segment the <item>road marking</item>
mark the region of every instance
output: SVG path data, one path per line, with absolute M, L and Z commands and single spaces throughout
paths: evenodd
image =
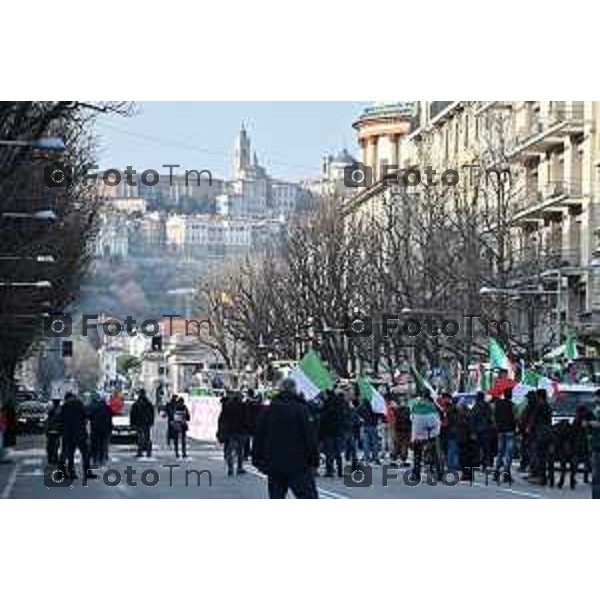
M 17 465 L 16 462 L 7 482 L 2 494 L 1 499 L 8 499 L 12 491 L 17 480 L 18 463 Z
M 43 476 L 44 474 L 43 470 L 38 468 L 35 469 L 31 471 L 23 471 L 18 473 L 18 476 Z
M 530 492 L 526 492 L 512 489 L 513 488 L 504 488 L 497 486 L 492 489 L 496 489 L 499 491 L 516 495 L 538 499 L 544 498 L 542 497 L 544 496 Z M 493 487 L 488 485 L 479 483 L 477 482 L 473 482 L 473 486 L 485 488 Z
M 317 487 L 317 490 L 320 496 L 324 496 L 330 499 L 349 499 L 349 497 L 335 492 L 330 491 L 320 487 Z M 253 466 L 249 465 L 245 467 L 246 471 L 264 480 L 268 479 L 268 477 Z M 213 460 L 217 460 L 214 457 Z

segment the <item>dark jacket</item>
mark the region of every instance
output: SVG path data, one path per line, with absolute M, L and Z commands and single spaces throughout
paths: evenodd
M 63 425 L 62 420 L 62 408 L 60 405 L 56 406 L 53 405 L 49 410 L 47 419 L 46 424 L 46 429 L 47 433 L 54 434 L 61 434 Z
M 187 431 L 188 427 L 188 423 L 190 420 L 190 414 L 188 408 L 183 404 L 176 404 L 172 409 L 172 417 L 169 423 L 173 430 L 177 431 L 179 429 L 182 431 Z
M 534 405 L 531 415 L 531 432 L 534 437 L 539 438 L 544 438 L 549 435 L 550 430 L 552 426 L 552 410 L 547 400 L 542 400 L 538 399 Z
M 516 425 L 514 413 L 514 407 L 512 401 L 506 398 L 502 398 L 495 400 L 494 409 L 494 419 L 496 427 L 498 433 L 514 433 Z
M 319 455 L 316 431 L 311 419 L 307 406 L 299 400 L 295 394 L 281 392 L 268 407 L 264 409 L 258 420 L 253 450 L 253 463 L 259 470 L 268 475 L 275 476 L 287 476 L 306 471 L 319 465 Z
M 372 410 L 371 402 L 367 401 L 363 401 L 360 405 L 357 410 L 359 415 L 362 420 L 366 425 L 375 426 L 379 423 L 380 416 Z
M 333 393 L 327 395 L 325 399 L 321 410 L 320 423 L 320 438 L 324 439 L 340 437 L 340 438 L 345 436 L 350 428 L 350 423 L 349 406 L 342 396 Z
M 92 410 L 90 420 L 92 434 L 103 436 L 106 436 L 110 434 L 112 430 L 112 412 L 109 406 L 104 402 L 95 402 Z
M 489 432 L 492 428 L 493 424 L 493 419 L 492 410 L 489 404 L 482 399 L 478 399 L 473 407 L 471 415 L 471 421 L 474 432 L 479 435 Z
M 256 430 L 258 419 L 261 413 L 262 407 L 261 402 L 255 399 L 251 399 L 246 401 L 244 405 L 246 413 L 246 431 L 248 435 L 254 436 Z
M 219 442 L 223 443 L 232 436 L 241 435 L 245 435 L 247 431 L 247 418 L 246 407 L 242 400 L 236 396 L 226 397 L 223 399 L 222 408 L 218 421 L 217 438 Z
M 135 401 L 131 407 L 130 418 L 130 423 L 133 428 L 149 428 L 153 426 L 154 422 L 154 407 L 147 398 L 143 397 Z
M 72 398 L 66 399 L 61 409 L 62 423 L 62 428 L 63 436 L 70 439 L 79 439 L 87 435 L 86 423 L 87 419 L 86 411 L 84 405 L 78 398 L 73 396 Z

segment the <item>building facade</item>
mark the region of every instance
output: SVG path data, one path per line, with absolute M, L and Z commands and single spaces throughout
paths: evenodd
M 359 191 L 352 208 L 376 212 L 381 193 L 386 193 L 380 180 L 384 164 L 397 164 L 400 169 L 429 165 L 439 173 L 446 169 L 458 171 L 462 185 L 468 185 L 476 165 L 480 176 L 501 164 L 510 171 L 511 201 L 511 231 L 508 251 L 519 257 L 537 256 L 545 260 L 544 285 L 556 291 L 556 310 L 565 326 L 583 332 L 600 333 L 600 275 L 596 268 L 600 254 L 600 101 L 436 101 L 416 103 L 407 113 L 406 126 L 388 134 L 380 121 L 370 119 L 380 108 L 367 112 L 354 123 L 363 151 L 363 160 L 375 173 L 375 182 L 371 189 Z

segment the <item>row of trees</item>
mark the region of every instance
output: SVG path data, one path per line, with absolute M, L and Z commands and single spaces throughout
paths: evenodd
M 91 125 L 96 116 L 105 113 L 126 114 L 130 107 L 121 103 L 103 103 L 93 104 L 74 101 L 54 102 L 0 102 L 0 402 L 6 402 L 12 395 L 16 365 L 30 352 L 35 341 L 43 335 L 42 322 L 46 314 L 61 311 L 75 299 L 89 259 L 89 239 L 94 235 L 98 201 L 88 186 L 85 166 L 93 163 L 94 142 Z M 51 186 L 49 169 L 56 169 L 61 164 L 68 165 L 66 185 Z M 38 143 L 56 137 L 64 142 L 64 150 Z
M 540 244 L 518 244 L 513 221 L 521 191 L 519 170 L 507 162 L 502 144 L 488 145 L 485 156 L 480 157 L 482 166 L 495 169 L 454 186 L 408 186 L 395 183 L 386 186 L 364 206 L 348 211 L 348 204 L 337 198 L 326 198 L 314 213 L 300 218 L 290 225 L 281 246 L 267 248 L 259 258 L 232 265 L 221 277 L 204 285 L 197 301 L 213 323 L 213 332 L 201 339 L 233 367 L 253 362 L 264 363 L 267 353 L 279 358 L 297 358 L 309 345 L 318 346 L 323 356 L 342 377 L 355 371 L 395 370 L 406 359 L 429 365 L 454 364 L 458 370 L 486 355 L 489 333 L 500 338 L 516 357 L 534 358 L 556 343 L 551 296 L 524 296 L 516 301 L 514 295 L 481 295 L 481 288 L 506 288 L 518 281 L 529 286 L 541 283 L 540 274 L 551 265 Z M 408 335 L 401 325 L 411 318 L 418 320 L 424 330 L 428 314 L 430 332 L 435 330 L 432 320 L 456 320 L 460 327 L 459 335 Z M 373 320 L 372 336 L 352 337 L 344 334 L 354 319 L 367 316 Z M 387 313 L 398 315 L 397 330 L 385 333 L 381 327 Z M 533 334 L 546 324 L 544 345 L 534 342 Z M 425 143 L 421 165 L 433 164 Z M 465 315 L 477 315 L 478 319 L 465 319 Z M 508 320 L 511 327 L 496 324 Z

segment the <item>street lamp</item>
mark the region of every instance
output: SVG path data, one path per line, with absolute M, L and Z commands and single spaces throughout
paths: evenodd
M 58 152 L 63 152 L 65 149 L 64 141 L 58 137 L 48 137 L 44 138 L 41 138 L 37 140 L 0 140 L 0 146 L 17 147 L 25 147 L 37 150 L 42 150 Z
M 47 221 L 54 221 L 58 218 L 53 210 L 41 210 L 33 213 L 21 212 L 9 212 L 1 213 L 2 218 L 9 219 L 29 219 Z
M 480 295 L 514 295 L 518 296 L 523 295 L 559 295 L 561 291 L 555 290 L 549 290 L 541 289 L 531 290 L 512 288 L 496 288 L 484 286 L 479 289 Z
M 48 289 L 52 287 L 52 282 L 45 280 L 41 281 L 29 282 L 0 282 L 0 287 L 17 288 L 21 288 L 32 287 L 38 289 Z

